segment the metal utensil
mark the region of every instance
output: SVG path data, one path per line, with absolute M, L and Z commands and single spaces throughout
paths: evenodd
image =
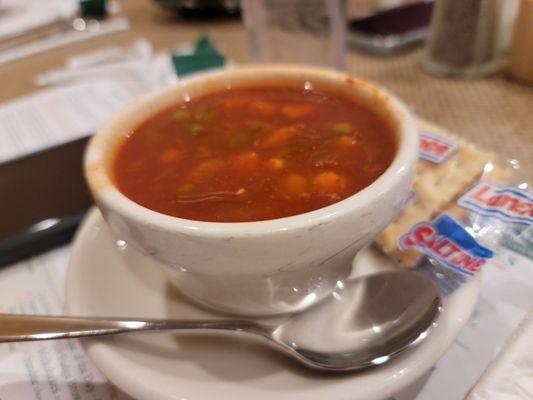
M 66 19 L 61 17 L 43 26 L 40 26 L 6 37 L 0 39 L 0 51 L 11 49 L 11 48 L 28 44 L 44 38 L 50 37 L 56 35 L 60 35 L 68 31 L 87 32 L 98 32 L 101 21 L 93 18 L 88 18 L 78 17 L 71 19 Z
M 354 280 L 338 283 L 337 290 L 328 298 L 307 311 L 287 317 L 280 323 L 264 323 L 251 320 L 181 320 L 86 318 L 0 314 L 0 342 L 10 342 L 108 335 L 136 332 L 170 330 L 209 333 L 248 334 L 261 339 L 274 348 L 313 369 L 331 371 L 351 371 L 383 363 L 425 339 L 441 308 L 441 300 L 437 289 L 433 283 L 423 276 L 411 271 L 393 270 L 365 276 Z

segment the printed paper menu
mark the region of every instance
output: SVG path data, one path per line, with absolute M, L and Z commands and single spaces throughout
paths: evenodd
M 91 134 L 104 123 L 116 112 L 135 97 L 142 89 L 141 85 L 124 82 L 117 83 L 111 82 L 88 83 L 44 90 L 1 105 L 0 110 L 0 162 L 84 136 Z
M 439 398 L 442 393 L 447 393 L 447 400 L 462 399 L 475 383 L 490 361 L 497 353 L 525 313 L 528 308 L 533 308 L 533 266 L 527 258 L 508 251 L 506 263 L 486 270 L 484 275 L 479 304 L 471 320 L 465 327 L 449 350 L 433 370 L 428 380 L 417 383 L 391 399 L 396 400 L 428 400 Z M 128 400 L 128 396 L 115 387 L 91 364 L 77 339 L 11 344 L 0 344 L 0 400 L 18 399 L 39 400 Z M 0 271 L 0 312 L 36 314 L 64 314 L 64 293 L 69 254 L 69 247 L 64 247 L 17 264 Z M 490 329 L 491 335 L 485 335 Z M 456 365 L 465 366 L 458 369 Z
M 125 400 L 129 398 L 108 382 L 91 363 L 85 354 L 78 339 L 10 344 L 0 344 L 0 400 L 18 399 L 55 400 Z M 0 271 L 0 311 L 5 313 L 46 314 L 58 315 L 64 313 L 64 284 L 70 248 L 65 247 L 17 264 Z

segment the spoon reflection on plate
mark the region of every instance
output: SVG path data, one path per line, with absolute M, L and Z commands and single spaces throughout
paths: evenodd
M 65 317 L 0 314 L 0 342 L 11 342 L 109 335 L 137 332 L 174 330 L 179 331 L 224 334 L 248 334 L 263 340 L 272 347 L 313 369 L 329 371 L 351 371 L 384 363 L 406 349 L 417 344 L 427 337 L 429 330 L 440 312 L 441 302 L 438 291 L 434 284 L 423 276 L 411 271 L 393 270 L 364 276 L 338 284 L 337 289 L 330 297 L 304 312 L 293 315 L 276 325 L 250 320 L 215 319 L 211 320 L 189 320 Z

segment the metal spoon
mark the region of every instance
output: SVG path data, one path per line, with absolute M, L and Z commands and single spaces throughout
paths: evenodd
M 422 275 L 411 271 L 393 270 L 365 276 L 354 280 L 338 283 L 338 288 L 330 297 L 312 308 L 284 319 L 281 323 L 271 324 L 248 320 L 180 320 L 88 318 L 0 314 L 0 342 L 10 342 L 95 336 L 147 331 L 176 330 L 176 331 L 250 334 L 263 340 L 274 348 L 313 369 L 332 371 L 350 371 L 384 363 L 401 352 L 424 340 L 441 309 L 441 302 L 438 291 L 434 284 Z

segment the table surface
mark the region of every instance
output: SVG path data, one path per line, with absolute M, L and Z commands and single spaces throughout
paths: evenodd
M 386 87 L 405 101 L 419 116 L 458 133 L 482 147 L 508 159 L 517 159 L 522 167 L 522 175 L 531 180 L 533 169 L 533 87 L 514 82 L 501 73 L 479 80 L 443 79 L 429 75 L 422 70 L 420 62 L 422 50 L 418 49 L 402 55 L 390 58 L 376 58 L 351 51 L 348 56 L 348 71 Z M 184 42 L 192 42 L 201 34 L 207 34 L 227 57 L 239 63 L 249 62 L 245 32 L 241 20 L 212 21 L 184 20 L 171 15 L 148 0 L 121 0 L 120 5 L 121 13 L 130 19 L 131 28 L 127 31 L 101 37 L 75 44 L 20 60 L 0 67 L 0 79 L 2 86 L 0 101 L 5 101 L 36 89 L 32 81 L 36 74 L 61 65 L 68 56 L 107 45 L 131 43 L 134 38 L 145 37 L 158 49 L 171 49 Z
M 487 149 L 508 158 L 515 158 L 521 162 L 525 174 L 531 181 L 533 167 L 533 88 L 510 81 L 502 74 L 479 80 L 445 80 L 426 74 L 420 67 L 421 49 L 389 59 L 376 58 L 351 52 L 348 58 L 349 72 L 383 85 L 403 99 L 419 116 L 456 132 Z M 69 56 L 93 49 L 114 44 L 130 44 L 135 38 L 145 37 L 158 49 L 171 49 L 182 43 L 195 41 L 200 34 L 207 34 L 227 57 L 239 63 L 249 62 L 244 29 L 239 20 L 219 21 L 185 21 L 172 16 L 161 10 L 149 0 L 121 0 L 121 13 L 129 18 L 132 26 L 130 30 L 89 40 L 17 61 L 0 67 L 0 79 L 2 86 L 0 101 L 11 99 L 37 89 L 33 84 L 33 77 L 37 74 L 62 65 Z M 517 270 L 516 265 L 507 271 L 496 268 L 488 272 L 496 276 L 485 281 L 499 283 L 488 286 L 481 302 L 480 312 L 476 313 L 474 322 L 465 328 L 462 341 L 441 362 L 442 371 L 449 371 L 456 367 L 459 358 L 470 365 L 462 374 L 468 373 L 473 382 L 480 372 L 473 369 L 469 357 L 479 361 L 488 362 L 502 337 L 506 337 L 517 322 L 509 320 L 507 303 L 496 307 L 488 300 L 498 299 L 502 290 L 509 292 L 504 297 L 511 304 L 525 304 L 530 292 L 521 282 L 526 276 L 522 274 L 530 269 Z M 63 253 L 58 261 L 45 259 L 47 264 L 60 266 L 57 271 L 63 271 L 67 254 Z M 492 326 L 495 334 L 487 336 L 484 342 L 479 340 L 484 326 Z M 457 359 L 459 346 L 464 351 L 465 343 L 471 348 Z M 426 394 L 428 398 L 435 398 L 431 387 Z M 49 274 L 48 269 L 35 269 L 44 274 Z M 23 275 L 25 288 L 28 283 L 28 275 Z M 4 295 L 13 297 L 4 287 Z M 514 280 L 504 274 L 515 274 Z M 446 384 L 449 380 L 441 378 L 440 382 Z M 449 382 L 453 390 L 454 381 Z M 57 257 L 49 254 L 45 257 Z

